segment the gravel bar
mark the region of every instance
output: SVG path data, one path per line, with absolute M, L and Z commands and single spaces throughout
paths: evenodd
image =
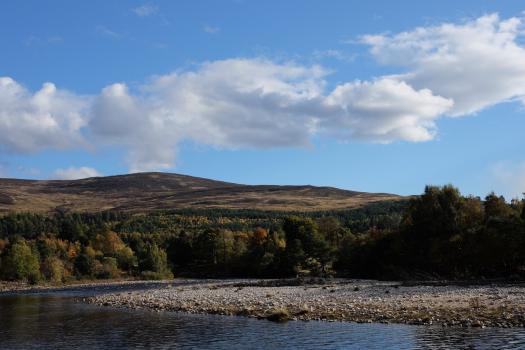
M 151 290 L 103 294 L 83 299 L 87 302 L 107 306 L 193 313 L 246 316 L 277 321 L 301 320 L 344 321 L 364 323 L 374 322 L 469 327 L 525 327 L 525 287 L 521 285 L 477 285 L 469 286 L 447 285 L 427 285 L 405 286 L 400 283 L 358 280 L 330 280 L 326 282 L 299 283 L 276 280 L 235 280 L 207 281 L 186 285 L 175 282 Z

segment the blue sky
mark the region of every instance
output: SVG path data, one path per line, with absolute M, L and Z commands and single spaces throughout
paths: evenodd
M 522 1 L 279 1 L 28 1 L 20 0 L 0 2 L 0 115 L 0 176 L 43 179 L 68 178 L 159 170 L 249 184 L 314 184 L 366 191 L 411 194 L 420 193 L 425 185 L 453 183 L 465 193 L 483 196 L 493 190 L 512 198 L 525 191 L 525 35 L 525 7 Z

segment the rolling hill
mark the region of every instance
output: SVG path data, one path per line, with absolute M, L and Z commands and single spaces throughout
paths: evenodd
M 329 187 L 303 186 L 251 185 L 230 183 L 183 175 L 167 173 L 139 173 L 135 174 L 88 178 L 79 180 L 38 180 L 0 179 L 0 212 L 27 211 L 44 213 L 53 211 L 96 212 L 108 210 L 116 210 L 134 212 L 142 212 L 186 208 L 213 208 L 308 211 L 353 208 L 374 202 L 389 200 L 396 200 L 404 198 L 393 194 L 356 192 Z

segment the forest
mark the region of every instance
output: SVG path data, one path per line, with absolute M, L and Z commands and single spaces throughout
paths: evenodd
M 192 209 L 136 214 L 113 212 L 86 214 L 57 212 L 53 215 L 26 213 L 9 213 L 0 217 L 0 278 L 4 280 L 59 284 L 79 280 L 108 279 L 160 279 L 176 277 L 257 277 L 273 278 L 303 276 L 330 276 L 403 280 L 426 279 L 522 279 L 525 275 L 525 199 L 516 199 L 509 202 L 493 193 L 483 198 L 462 195 L 456 187 L 447 186 L 427 186 L 423 194 L 403 201 L 379 202 L 358 209 L 316 212 L 290 212 L 214 209 Z

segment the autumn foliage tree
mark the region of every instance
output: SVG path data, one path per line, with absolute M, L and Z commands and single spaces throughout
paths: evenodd
M 35 247 L 30 245 L 25 239 L 19 239 L 10 246 L 5 256 L 2 260 L 2 274 L 4 279 L 11 280 L 20 280 L 27 281 L 31 283 L 36 283 L 41 279 L 39 259 L 38 253 Z

